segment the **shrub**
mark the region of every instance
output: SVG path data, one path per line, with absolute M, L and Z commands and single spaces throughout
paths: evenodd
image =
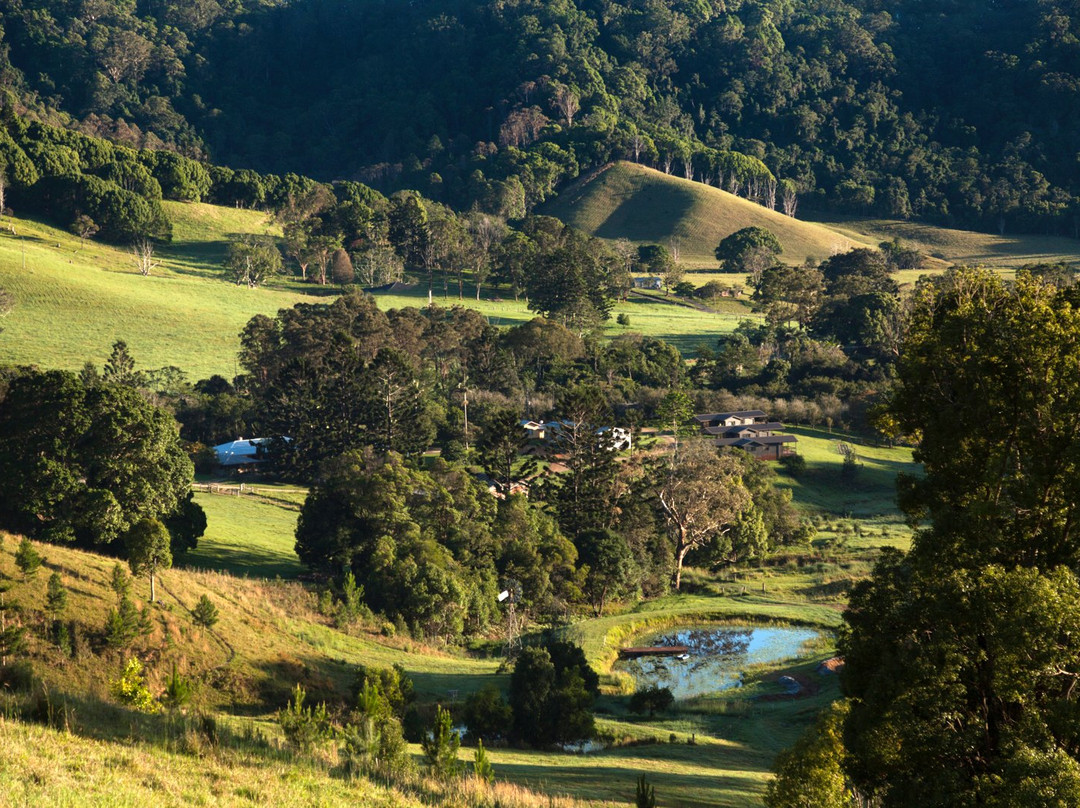
M 490 741 L 505 736 L 512 724 L 513 716 L 511 709 L 498 688 L 493 685 L 489 685 L 468 696 L 464 704 L 463 719 L 468 731 L 469 740 L 486 738 Z
M 648 783 L 644 774 L 638 778 L 635 799 L 635 804 L 636 808 L 655 808 L 656 804 L 655 798 L 654 787 Z
M 67 593 L 66 589 L 63 585 L 60 574 L 54 571 L 49 578 L 47 586 L 45 611 L 48 615 L 55 620 L 59 620 L 66 608 L 67 604 Z
M 670 708 L 674 701 L 673 695 L 669 688 L 665 687 L 651 686 L 633 693 L 629 701 L 629 709 L 636 714 L 647 712 L 650 718 L 656 712 L 663 712 Z
M 452 721 L 450 713 L 440 705 L 437 709 L 434 726 L 428 736 L 421 740 L 421 744 L 426 760 L 432 775 L 441 780 L 449 780 L 460 776 L 462 772 L 462 765 L 458 760 L 458 752 L 460 745 L 460 737 L 452 730 Z
M 346 770 L 352 774 L 378 774 L 384 776 L 391 776 L 402 773 L 410 767 L 411 763 L 400 722 L 374 680 L 366 681 L 357 697 L 357 711 L 343 730 L 344 745 L 343 754 Z
M 114 566 L 111 573 L 110 585 L 120 602 L 130 594 L 131 588 L 131 578 L 120 563 L 118 561 Z
M 291 747 L 302 752 L 307 752 L 330 737 L 331 731 L 330 723 L 325 704 L 321 703 L 315 709 L 303 706 L 306 696 L 306 690 L 298 683 L 294 688 L 293 697 L 287 707 L 279 711 L 278 720 L 287 741 Z
M 385 701 L 393 715 L 400 719 L 404 716 L 407 709 L 416 697 L 412 681 L 400 664 L 396 664 L 391 668 L 368 668 L 362 665 L 357 666 L 357 671 L 352 690 L 353 695 L 359 705 L 364 695 L 365 689 L 374 684 L 381 697 Z
M 113 694 L 120 702 L 141 712 L 152 713 L 158 712 L 159 707 L 146 685 L 143 666 L 137 658 L 132 657 L 128 661 L 123 672 L 119 678 L 112 683 L 111 690 Z
M 28 538 L 24 537 L 21 541 L 15 554 L 15 562 L 22 574 L 25 581 L 32 580 L 35 576 L 42 563 L 42 557 L 35 549 Z
M 485 750 L 482 741 L 478 740 L 477 748 L 474 754 L 474 761 L 473 774 L 479 780 L 489 785 L 493 783 L 495 779 L 494 770 Z
M 193 686 L 190 680 L 180 675 L 174 662 L 169 678 L 166 681 L 165 690 L 161 701 L 170 712 L 178 710 L 185 706 L 190 702 L 193 692 Z
M 628 314 L 624 313 L 617 314 L 616 320 L 617 324 L 621 326 L 628 327 L 630 324 L 630 318 Z
M 799 478 L 806 472 L 806 459 L 801 455 L 793 454 L 784 457 L 780 460 L 780 464 L 789 475 L 793 478 Z

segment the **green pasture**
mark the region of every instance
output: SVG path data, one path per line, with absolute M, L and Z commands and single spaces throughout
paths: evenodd
M 994 234 L 940 227 L 916 222 L 879 219 L 867 219 L 815 213 L 811 215 L 812 220 L 856 240 L 868 242 L 874 245 L 896 238 L 929 256 L 926 269 L 897 273 L 901 283 L 912 282 L 925 272 L 939 271 L 953 264 L 981 266 L 1002 271 L 1006 275 L 1027 264 L 1056 263 L 1080 265 L 1080 240 L 1061 236 L 1017 234 Z
M 304 570 L 294 550 L 294 536 L 298 513 L 296 506 L 268 498 L 196 492 L 195 499 L 207 515 L 207 531 L 199 540 L 195 550 L 185 555 L 180 561 L 185 567 L 228 572 L 234 575 L 261 578 L 294 578 Z
M 87 360 L 102 366 L 115 340 L 124 339 L 140 368 L 149 369 L 175 364 L 195 380 L 216 373 L 234 377 L 240 330 L 255 313 L 270 314 L 311 297 L 311 289 L 284 281 L 258 289 L 241 288 L 224 280 L 220 268 L 227 237 L 238 232 L 263 232 L 267 227 L 262 213 L 203 205 L 166 203 L 166 210 L 175 223 L 175 241 L 157 251 L 162 264 L 145 277 L 140 275 L 126 250 L 81 240 L 63 230 L 25 219 L 10 219 L 18 235 L 0 233 L 0 286 L 13 295 L 15 304 L 0 333 L 0 362 L 34 364 L 50 368 L 79 369 Z
M 796 451 L 806 460 L 806 472 L 795 481 L 785 474 L 781 474 L 783 484 L 791 488 L 795 502 L 809 510 L 850 518 L 875 519 L 897 513 L 895 480 L 897 474 L 920 475 L 922 467 L 912 459 L 912 449 L 908 447 L 891 447 L 874 445 L 858 437 L 814 427 L 790 426 L 785 431 L 797 437 Z M 837 448 L 841 442 L 853 445 L 858 459 L 858 470 L 850 481 L 842 479 L 843 457 Z
M 690 356 L 700 343 L 713 345 L 717 338 L 734 330 L 742 320 L 752 316 L 746 308 L 714 312 L 701 310 L 674 302 L 661 295 L 637 296 L 617 303 L 604 330 L 609 337 L 631 332 L 662 339 L 673 344 L 685 355 Z M 434 305 L 446 307 L 457 305 L 475 309 L 485 316 L 493 326 L 512 326 L 527 322 L 538 315 L 528 309 L 524 300 L 516 301 L 499 297 L 500 291 L 484 287 L 479 300 L 467 294 L 460 300 L 454 293 L 444 298 L 441 293 L 431 295 Z M 427 306 L 428 300 L 426 286 L 419 284 L 414 291 L 404 294 L 374 294 L 379 306 L 384 309 Z M 617 325 L 616 316 L 626 314 L 631 322 L 626 326 Z

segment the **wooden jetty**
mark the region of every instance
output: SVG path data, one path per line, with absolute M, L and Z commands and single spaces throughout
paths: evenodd
M 627 647 L 619 649 L 619 657 L 629 659 L 645 656 L 676 656 L 689 652 L 688 646 L 676 645 L 672 646 L 632 647 Z

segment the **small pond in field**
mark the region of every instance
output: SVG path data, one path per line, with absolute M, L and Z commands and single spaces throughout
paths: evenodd
M 819 637 L 819 631 L 798 627 L 750 627 L 726 626 L 675 629 L 651 636 L 633 644 L 640 646 L 687 646 L 688 659 L 679 659 L 674 656 L 647 656 L 617 662 L 614 669 L 630 673 L 639 688 L 654 686 L 669 688 L 676 699 L 690 698 L 741 686 L 741 673 L 751 666 L 798 658 L 804 644 Z

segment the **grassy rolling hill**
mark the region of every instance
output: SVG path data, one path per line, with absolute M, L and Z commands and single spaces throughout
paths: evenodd
M 912 282 L 922 273 L 940 271 L 953 264 L 982 265 L 1008 274 L 1027 263 L 1080 263 L 1080 240 L 1057 236 L 994 234 L 945 228 L 917 222 L 804 213 L 796 220 L 702 183 L 692 182 L 632 163 L 619 162 L 583 178 L 546 205 L 542 211 L 586 232 L 607 239 L 626 238 L 633 242 L 669 244 L 676 239 L 684 261 L 691 270 L 716 268 L 713 251 L 722 237 L 750 224 L 765 227 L 775 233 L 784 247 L 783 260 L 796 264 L 808 256 L 820 260 L 836 252 L 859 246 L 874 246 L 896 237 L 927 255 L 925 270 L 898 273 L 899 282 Z M 698 283 L 715 278 L 727 282 L 740 282 L 740 276 L 695 273 L 693 280 Z
M 0 231 L 0 285 L 15 297 L 15 306 L 0 332 L 0 362 L 36 363 L 42 367 L 76 369 L 89 360 L 101 366 L 115 339 L 126 340 L 141 369 L 177 365 L 195 379 L 219 373 L 232 378 L 240 328 L 256 313 L 272 313 L 302 300 L 310 300 L 313 289 L 283 281 L 255 290 L 235 286 L 223 279 L 221 268 L 228 239 L 232 234 L 274 232 L 263 213 L 206 205 L 166 203 L 167 211 L 175 226 L 175 241 L 157 251 L 162 263 L 146 278 L 137 273 L 131 256 L 123 249 L 81 240 L 62 230 L 26 219 L 12 219 L 17 236 Z
M 78 369 L 88 360 L 101 367 L 116 339 L 125 339 L 141 370 L 173 365 L 185 371 L 192 380 L 218 373 L 230 378 L 237 374 L 238 333 L 255 313 L 270 314 L 299 302 L 325 301 L 338 290 L 303 284 L 291 278 L 277 278 L 263 288 L 249 289 L 226 281 L 221 270 L 229 238 L 241 233 L 278 233 L 263 213 L 209 205 L 165 202 L 174 226 L 174 241 L 158 249 L 161 265 L 145 278 L 137 273 L 132 257 L 126 250 L 89 241 L 84 243 L 70 233 L 36 221 L 8 217 L 17 235 L 0 230 L 0 287 L 14 295 L 15 305 L 0 331 L 0 363 L 36 364 L 46 368 Z M 669 340 L 689 354 L 701 342 L 713 342 L 719 334 L 730 332 L 745 314 L 704 312 L 647 300 L 634 300 L 618 304 L 616 311 L 630 316 L 630 330 Z M 467 293 L 460 301 L 454 293 L 444 298 L 438 289 L 433 299 L 439 305 L 463 305 L 478 309 L 497 325 L 516 325 L 535 317 L 523 301 L 501 300 L 500 291 L 485 287 L 479 300 Z M 413 294 L 377 296 L 381 307 L 427 306 L 427 291 L 418 289 Z M 629 330 L 612 322 L 608 330 L 611 336 Z
M 1059 236 L 1031 235 L 1001 235 L 940 227 L 914 222 L 821 215 L 814 216 L 814 220 L 848 236 L 876 244 L 897 238 L 927 255 L 929 270 L 954 264 L 977 265 L 999 270 L 1007 275 L 1026 264 L 1045 263 L 1062 263 L 1080 265 L 1080 240 Z M 899 272 L 901 281 L 913 281 L 919 272 Z
M 869 241 L 858 236 L 842 234 L 826 226 L 791 218 L 716 188 L 672 176 L 634 163 L 618 162 L 580 180 L 543 208 L 542 212 L 593 235 L 608 239 L 626 238 L 633 242 L 669 244 L 673 239 L 678 241 L 681 260 L 692 268 L 716 267 L 714 251 L 721 239 L 742 228 L 754 225 L 767 228 L 775 234 L 783 246 L 785 260 L 797 264 L 809 256 L 819 260 L 857 246 L 866 246 Z

